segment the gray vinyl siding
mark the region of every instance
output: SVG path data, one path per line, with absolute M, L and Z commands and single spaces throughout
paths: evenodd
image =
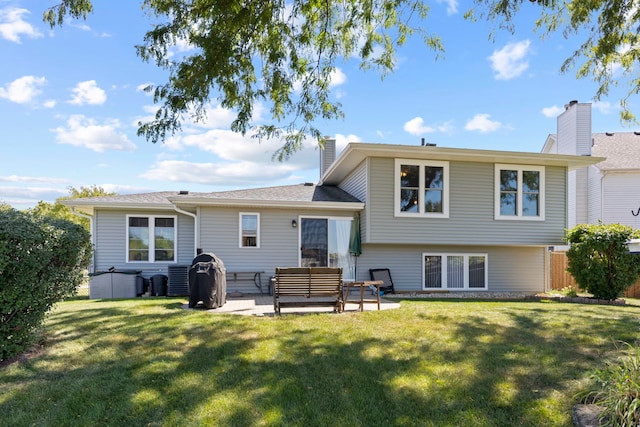
M 94 216 L 95 232 L 94 237 L 96 248 L 94 256 L 95 260 L 95 271 L 102 271 L 107 270 L 111 267 L 118 269 L 133 269 L 142 271 L 143 276 L 148 277 L 154 274 L 168 274 L 168 265 L 190 265 L 194 256 L 194 221 L 191 217 L 172 211 L 142 211 L 98 210 Z M 177 262 L 173 263 L 162 262 L 152 263 L 133 263 L 127 262 L 126 243 L 127 214 L 143 216 L 151 215 L 162 216 L 177 216 Z
M 340 183 L 338 187 L 352 195 L 362 202 L 367 203 L 367 172 L 366 161 L 364 161 L 359 165 Z
M 371 158 L 369 164 L 369 197 L 367 206 L 366 237 L 365 243 L 412 244 L 510 245 L 554 245 L 563 244 L 564 229 L 566 228 L 566 204 L 565 199 L 566 177 L 566 169 L 562 167 L 545 167 L 545 221 L 509 220 L 494 220 L 495 167 L 493 163 L 450 162 L 450 201 L 449 218 L 394 217 L 394 159 L 386 158 Z
M 422 277 L 423 262 L 422 253 L 462 253 L 466 254 L 475 253 L 487 254 L 488 260 L 488 288 L 485 292 L 513 292 L 532 293 L 543 292 L 545 284 L 545 265 L 546 247 L 447 246 L 413 245 L 363 245 L 363 254 L 358 258 L 357 269 L 357 280 L 369 280 L 369 269 L 378 268 L 389 268 L 396 290 L 407 292 L 423 290 Z
M 588 175 L 587 168 L 583 168 L 576 171 L 576 183 L 575 216 L 577 224 L 588 223 L 588 211 L 589 207 L 588 202 Z
M 324 217 L 338 217 L 351 218 L 353 214 L 348 212 L 330 211 L 318 211 L 302 209 L 292 210 L 260 208 L 212 208 L 204 207 L 200 209 L 201 221 L 201 239 L 200 244 L 204 252 L 212 252 L 224 262 L 227 271 L 263 271 L 262 280 L 264 287 L 270 276 L 274 275 L 275 267 L 294 267 L 299 265 L 299 227 L 293 228 L 291 223 L 294 219 L 299 222 L 301 216 Z M 260 213 L 260 248 L 239 248 L 239 216 L 240 212 Z M 228 274 L 227 287 L 229 291 L 250 292 L 258 292 L 250 277 L 246 275 L 239 276 L 236 283 Z
M 640 174 L 636 173 L 608 173 L 603 180 L 603 210 L 602 219 L 605 224 L 609 224 L 618 223 L 636 228 L 640 228 L 640 215 L 634 216 L 640 208 Z
M 603 175 L 596 166 L 590 166 L 587 173 L 588 179 L 588 203 L 589 207 L 588 218 L 588 223 L 595 224 L 600 220 L 602 220 L 602 190 L 601 188 Z
M 347 192 L 366 204 L 368 199 L 367 193 L 368 175 L 367 159 L 355 168 L 353 172 L 348 175 L 339 185 L 339 188 Z M 367 232 L 366 228 L 361 225 L 367 224 L 367 216 L 368 208 L 360 212 L 361 228 L 362 239 L 366 240 L 366 236 Z

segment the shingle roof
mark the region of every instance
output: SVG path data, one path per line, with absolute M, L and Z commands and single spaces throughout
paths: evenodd
M 168 199 L 170 198 L 179 203 L 179 198 L 206 200 L 230 200 L 247 201 L 245 200 L 284 202 L 318 202 L 359 203 L 358 199 L 336 186 L 319 186 L 312 184 L 293 185 L 259 188 L 207 193 L 203 192 L 190 192 L 183 194 L 173 191 L 120 195 L 66 200 L 64 204 L 73 205 L 95 206 L 152 205 L 159 207 L 165 206 L 170 209 L 173 205 Z
M 617 133 L 595 133 L 592 135 L 593 139 L 592 156 L 606 157 L 606 160 L 596 165 L 603 170 L 619 170 L 640 169 L 640 133 L 632 132 L 619 132 Z
M 209 193 L 191 193 L 188 195 L 196 195 L 203 198 L 212 199 L 253 200 L 269 201 L 330 202 L 361 202 L 357 198 L 335 186 L 324 185 L 320 186 L 312 184 L 300 184 L 298 185 L 280 186 Z
M 109 196 L 105 196 L 76 199 L 69 199 L 64 202 L 72 203 L 76 201 L 83 202 L 89 202 L 97 204 L 113 203 L 114 204 L 126 203 L 137 204 L 165 204 L 170 207 L 171 205 L 167 198 L 177 194 L 177 192 L 171 191 L 165 191 L 163 192 L 142 193 L 136 194 L 128 194 Z

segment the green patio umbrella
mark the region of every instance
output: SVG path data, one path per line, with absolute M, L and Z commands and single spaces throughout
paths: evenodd
M 351 224 L 349 246 L 349 253 L 355 257 L 354 264 L 354 280 L 357 280 L 357 258 L 362 254 L 361 243 L 360 218 L 359 213 L 355 213 Z

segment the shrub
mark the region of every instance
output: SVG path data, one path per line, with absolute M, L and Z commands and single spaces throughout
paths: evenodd
M 599 224 L 595 225 L 587 224 L 581 224 L 567 231 L 566 239 L 571 246 L 567 253 L 568 261 L 568 272 L 574 277 L 580 288 L 592 294 L 595 298 L 613 300 L 617 298 L 628 288 L 635 283 L 640 275 L 640 257 L 628 253 L 626 242 L 638 236 L 638 231 L 630 227 L 617 224 L 607 225 Z
M 563 288 L 558 291 L 563 295 L 567 297 L 577 297 L 578 295 L 577 290 L 575 287 L 571 286 L 567 286 Z
M 591 379 L 595 381 L 595 386 L 584 394 L 583 402 L 597 404 L 603 408 L 600 418 L 600 426 L 640 426 L 640 348 L 624 343 L 630 347 L 631 353 L 627 356 L 623 357 L 617 362 L 608 362 L 604 368 L 594 371 L 591 375 Z
M 83 271 L 89 264 L 91 256 L 91 246 L 89 233 L 79 225 L 66 221 L 43 216 L 32 215 L 11 209 L 0 209 L 0 361 L 10 358 L 25 350 L 33 342 L 35 329 L 41 325 L 47 312 L 59 301 L 68 296 L 72 296 L 83 279 Z

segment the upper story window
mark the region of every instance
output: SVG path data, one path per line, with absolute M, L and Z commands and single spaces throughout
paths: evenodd
M 146 216 L 127 216 L 127 262 L 176 262 L 176 241 L 177 243 L 176 217 Z
M 260 215 L 257 213 L 240 213 L 240 222 L 239 238 L 240 240 L 239 247 L 259 247 Z
M 395 216 L 420 216 L 448 218 L 449 214 L 449 162 L 396 159 L 395 164 Z
M 496 164 L 495 171 L 496 186 L 495 193 L 495 219 L 544 220 L 544 201 L 545 171 L 544 167 L 535 166 Z

